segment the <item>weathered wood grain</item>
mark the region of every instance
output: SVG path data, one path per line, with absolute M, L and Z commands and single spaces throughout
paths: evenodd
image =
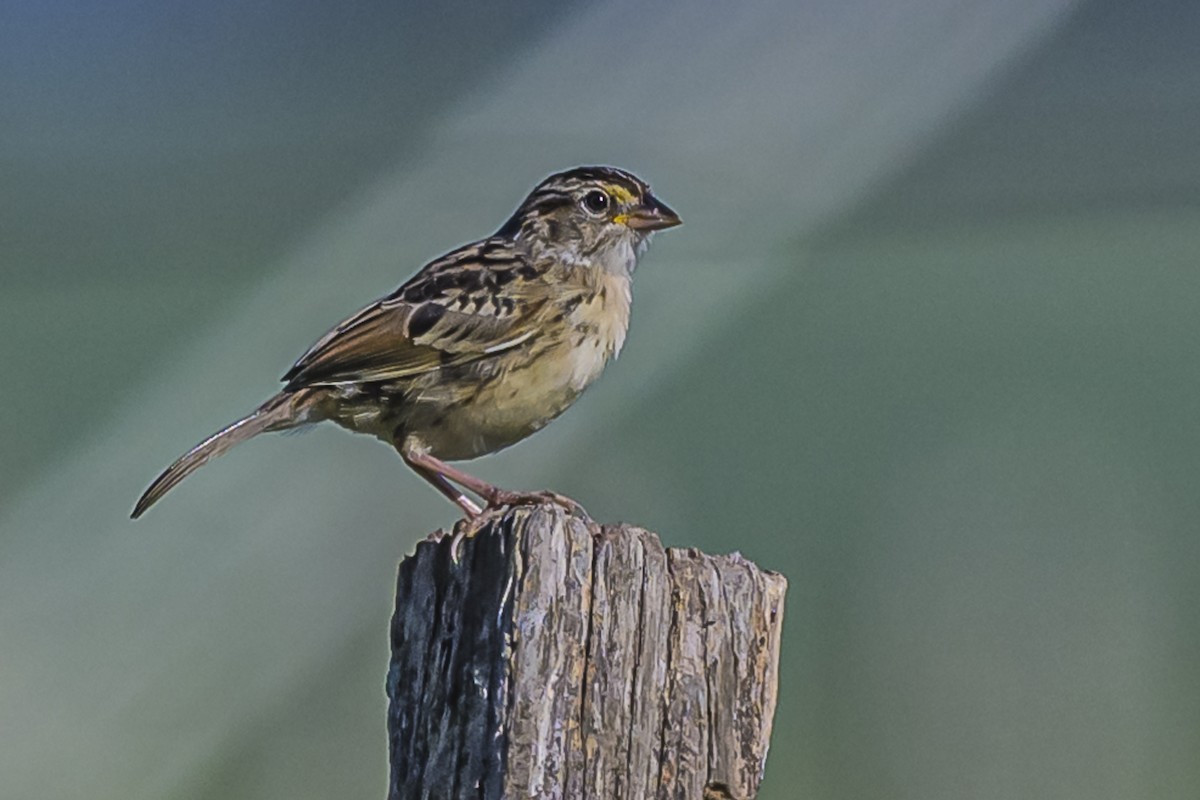
M 462 542 L 457 564 L 451 559 L 450 536 L 420 544 L 400 565 L 392 630 L 392 658 L 387 681 L 391 800 L 487 800 L 537 798 L 594 798 L 601 800 L 664 798 L 751 800 L 757 793 L 767 753 L 775 704 L 785 578 L 759 569 L 739 555 L 709 556 L 694 550 L 664 549 L 655 534 L 632 526 L 600 526 L 553 505 L 514 508 L 489 516 L 477 535 Z

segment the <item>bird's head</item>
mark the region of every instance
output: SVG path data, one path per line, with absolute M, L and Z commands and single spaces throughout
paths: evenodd
M 654 232 L 681 224 L 681 219 L 675 212 L 655 197 L 646 183 L 629 172 L 610 167 L 579 167 L 549 176 L 535 188 L 496 235 L 522 242 L 535 259 L 553 258 L 564 263 L 603 268 L 613 271 L 631 272 Z

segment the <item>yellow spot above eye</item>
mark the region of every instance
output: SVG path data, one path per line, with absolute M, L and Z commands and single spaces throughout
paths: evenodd
M 605 188 L 608 193 L 621 204 L 626 204 L 635 201 L 636 196 L 625 187 L 617 184 L 605 184 Z

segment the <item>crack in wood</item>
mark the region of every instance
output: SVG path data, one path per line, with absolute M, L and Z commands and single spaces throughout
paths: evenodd
M 654 533 L 630 526 L 603 527 L 550 504 L 491 513 L 475 536 L 463 543 L 457 564 L 449 556 L 450 537 L 421 543 L 400 565 L 392 627 L 392 658 L 387 680 L 391 800 L 487 800 L 541 798 L 752 800 L 762 779 L 774 711 L 785 578 L 760 569 L 739 556 L 709 556 L 694 550 L 665 550 Z

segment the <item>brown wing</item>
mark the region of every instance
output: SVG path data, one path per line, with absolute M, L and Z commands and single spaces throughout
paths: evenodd
M 545 305 L 538 273 L 506 240 L 487 240 L 457 250 L 431 263 L 391 295 L 367 307 L 336 326 L 309 349 L 283 377 L 289 390 L 312 385 L 392 380 L 469 362 L 521 345 L 536 335 L 538 311 Z

